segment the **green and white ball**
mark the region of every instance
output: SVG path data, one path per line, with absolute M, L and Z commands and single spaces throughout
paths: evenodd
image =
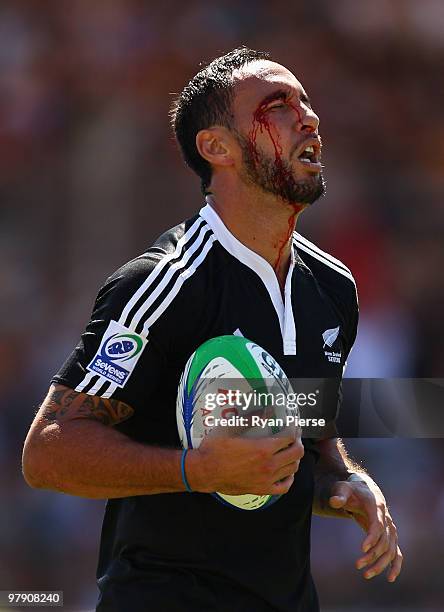
M 292 392 L 290 383 L 282 369 L 273 357 L 259 345 L 243 337 L 227 335 L 213 338 L 201 345 L 191 356 L 186 365 L 179 384 L 176 409 L 177 422 L 179 435 L 183 448 L 198 448 L 204 438 L 210 435 L 224 436 L 265 437 L 276 435 L 287 435 L 290 428 L 287 424 L 288 411 L 284 402 L 275 402 L 270 398 L 283 397 Z M 232 495 L 217 492 L 212 494 L 224 504 L 246 510 L 256 510 L 265 508 L 275 502 L 281 496 L 248 494 Z M 236 399 L 250 397 L 250 403 L 228 402 L 222 405 L 223 397 Z M 260 426 L 252 424 L 254 415 L 262 419 Z M 248 424 L 238 425 L 239 417 L 244 418 Z M 215 398 L 219 398 L 220 406 Z

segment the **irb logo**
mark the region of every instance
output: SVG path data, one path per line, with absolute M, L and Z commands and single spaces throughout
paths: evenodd
M 143 349 L 143 342 L 139 335 L 133 334 L 114 334 L 105 341 L 102 351 L 102 355 L 112 361 L 119 361 L 124 362 L 136 356 Z

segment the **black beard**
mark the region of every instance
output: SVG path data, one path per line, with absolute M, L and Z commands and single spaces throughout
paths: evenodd
M 242 149 L 244 172 L 240 177 L 246 182 L 255 185 L 267 193 L 274 195 L 291 204 L 312 204 L 325 193 L 326 187 L 322 172 L 317 173 L 304 180 L 295 180 L 291 164 L 282 159 L 278 160 L 268 156 L 258 149 L 253 152 L 249 141 L 244 137 L 238 134 L 238 140 Z

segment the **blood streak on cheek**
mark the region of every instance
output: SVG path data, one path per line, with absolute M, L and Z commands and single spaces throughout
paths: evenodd
M 267 133 L 274 149 L 275 161 L 275 166 L 272 179 L 277 193 L 286 193 L 288 182 L 292 179 L 290 164 L 284 164 L 282 157 L 283 150 L 280 141 L 279 132 L 270 120 L 266 112 L 269 102 L 265 102 L 258 106 L 253 115 L 252 127 L 249 133 L 248 145 L 250 154 L 257 165 L 260 161 L 260 154 L 257 147 L 257 137 L 258 133 Z M 302 119 L 300 111 L 294 104 L 287 100 L 286 103 L 290 108 L 294 110 L 297 116 L 298 123 L 302 126 Z M 300 208 L 297 203 L 289 203 L 298 208 Z
M 279 134 L 276 129 L 274 134 L 273 131 L 273 125 L 269 120 L 266 113 L 268 102 L 259 105 L 253 115 L 252 129 L 249 134 L 249 145 L 251 155 L 257 164 L 260 162 L 260 155 L 257 148 L 257 137 L 259 130 L 261 134 L 266 132 L 271 140 L 274 149 L 275 155 L 276 173 L 277 177 L 275 180 L 279 183 L 288 177 L 288 172 L 284 170 L 282 159 L 282 147 L 279 140 Z
M 258 164 L 260 161 L 260 155 L 257 148 L 257 137 L 259 130 L 261 134 L 267 133 L 273 146 L 275 155 L 275 170 L 273 178 L 277 192 L 285 193 L 289 179 L 292 179 L 290 166 L 286 167 L 283 162 L 282 157 L 282 146 L 279 139 L 279 133 L 270 121 L 265 111 L 268 103 L 264 103 L 257 108 L 253 115 L 253 121 L 251 130 L 249 134 L 249 147 L 251 156 Z M 288 217 L 288 229 L 284 238 L 278 243 L 279 247 L 277 259 L 273 267 L 277 273 L 281 263 L 285 247 L 289 241 L 293 232 L 297 213 L 302 209 L 301 205 L 295 202 L 290 202 L 295 211 Z M 302 118 L 299 109 L 289 101 L 287 101 L 288 106 L 294 110 L 297 116 L 298 122 L 302 126 Z

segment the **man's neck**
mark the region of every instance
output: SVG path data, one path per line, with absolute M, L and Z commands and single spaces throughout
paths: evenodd
M 265 259 L 274 269 L 282 291 L 283 292 L 291 258 L 292 238 L 298 216 L 305 206 L 287 205 L 280 200 L 260 202 L 245 202 L 245 199 L 235 201 L 231 198 L 222 198 L 212 195 L 207 197 L 207 202 L 213 207 L 229 230 L 239 241 Z

